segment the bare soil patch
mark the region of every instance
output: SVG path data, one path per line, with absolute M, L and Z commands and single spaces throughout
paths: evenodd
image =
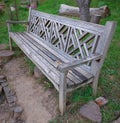
M 7 77 L 11 87 L 14 89 L 15 89 L 18 101 L 19 104 L 23 107 L 24 111 L 23 119 L 24 118 L 26 122 L 27 123 L 48 123 L 51 119 L 55 117 L 57 113 L 58 104 L 56 96 L 57 96 L 57 93 L 53 87 L 53 89 L 47 88 L 44 87 L 43 84 L 38 84 L 33 76 L 30 76 L 28 73 L 28 67 L 23 57 L 19 57 L 21 58 L 15 58 L 9 61 L 4 67 L 4 73 Z

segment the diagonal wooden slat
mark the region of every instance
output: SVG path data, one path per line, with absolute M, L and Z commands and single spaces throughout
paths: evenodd
M 47 18 L 43 16 L 39 16 L 35 14 L 33 14 L 30 21 L 31 24 L 30 31 L 39 37 L 40 37 L 46 41 L 51 43 L 60 49 L 64 51 L 70 55 L 71 55 L 75 58 L 79 59 L 84 58 L 87 56 L 88 56 L 95 51 L 99 37 L 99 35 L 92 34 L 92 33 L 87 31 L 82 28 L 68 26 L 68 25 L 64 23 L 59 23 L 61 22 L 50 19 L 52 17 Z

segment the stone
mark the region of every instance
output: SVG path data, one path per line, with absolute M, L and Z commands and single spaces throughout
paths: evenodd
M 107 104 L 108 103 L 108 99 L 107 99 L 104 97 L 101 96 L 97 98 L 96 97 L 95 101 L 99 106 L 103 106 Z
M 15 107 L 16 103 L 14 102 L 12 103 L 7 104 L 9 105 L 10 109 L 13 109 Z
M 15 100 L 14 96 L 10 96 L 12 97 L 7 97 L 8 104 L 9 103 L 14 103 L 16 99 Z
M 4 82 L 1 84 L 3 88 L 8 86 L 8 82 Z
M 14 52 L 13 51 L 5 50 L 1 50 L 0 53 L 0 64 L 3 64 L 7 62 L 11 59 L 14 54 Z
M 84 105 L 80 108 L 80 114 L 84 117 L 94 122 L 100 123 L 102 120 L 102 116 L 100 111 L 100 107 L 93 101 L 90 101 L 90 102 Z
M 10 91 L 10 87 L 8 86 L 6 86 L 3 88 L 5 93 L 6 97 L 9 96 Z
M 0 44 L 0 50 L 5 50 L 7 48 L 6 44 Z
M 36 78 L 40 78 L 44 75 L 43 74 L 35 65 L 34 70 L 34 77 Z
M 7 77 L 4 75 L 0 75 L 0 83 L 6 82 L 7 81 Z
M 17 106 L 13 109 L 14 113 L 14 119 L 16 119 L 20 118 L 21 115 L 23 111 L 23 108 L 21 106 Z
M 7 96 L 7 101 L 10 103 L 16 102 L 17 99 L 16 96 L 9 96 L 8 98 Z

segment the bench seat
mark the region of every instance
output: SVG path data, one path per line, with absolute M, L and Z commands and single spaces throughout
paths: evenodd
M 48 75 L 50 79 L 53 83 L 57 90 L 59 90 L 60 77 L 60 73 L 59 70 L 57 70 L 56 66 L 59 64 L 64 63 L 68 63 L 66 62 L 72 61 L 75 59 L 66 53 L 64 52 L 63 52 L 49 43 L 44 41 L 44 40 L 37 37 L 32 34 L 25 32 L 10 32 L 10 36 L 16 43 L 24 52 L 36 65 L 47 77 Z M 69 70 L 66 80 L 67 78 L 67 90 L 69 91 L 73 89 L 74 88 L 81 86 L 82 84 L 89 83 L 93 81 L 93 75 L 86 71 L 82 68 L 83 66 L 79 67 L 77 67 L 70 70 Z

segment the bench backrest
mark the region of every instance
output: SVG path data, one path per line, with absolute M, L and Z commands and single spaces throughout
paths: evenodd
M 109 45 L 111 39 L 114 32 L 116 23 L 114 22 L 107 22 L 105 26 L 91 23 L 86 22 L 74 19 L 58 16 L 45 13 L 37 11 L 38 10 L 30 10 L 28 32 L 41 38 L 57 47 L 75 58 L 79 59 L 84 58 L 87 56 L 89 56 L 94 53 L 99 53 L 103 55 L 103 57 L 99 63 L 98 63 L 94 61 L 90 62 L 85 66 L 89 66 L 89 72 L 92 72 L 92 74 L 96 74 L 99 69 L 100 69 L 102 64 Z

